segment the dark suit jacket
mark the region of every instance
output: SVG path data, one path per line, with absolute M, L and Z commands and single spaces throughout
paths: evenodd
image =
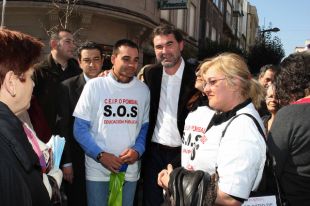
M 144 70 L 144 81 L 148 86 L 150 90 L 150 97 L 151 95 L 150 103 L 149 126 L 147 137 L 147 144 L 151 143 L 151 139 L 154 131 L 157 118 L 159 103 L 160 98 L 161 84 L 163 72 L 163 66 L 158 64 L 157 65 L 153 65 L 149 67 Z M 189 112 L 188 107 L 187 109 L 187 104 L 190 98 L 194 95 L 197 90 L 194 88 L 195 84 L 196 76 L 194 71 L 189 65 L 185 63 L 185 66 L 182 78 L 181 86 L 178 105 L 177 120 L 178 129 L 182 138 L 185 120 Z
M 7 206 L 49 206 L 51 203 L 48 193 L 43 183 L 41 168 L 38 158 L 31 146 L 25 133 L 24 132 L 21 122 L 4 103 L 0 102 L 0 153 L 0 205 Z
M 82 74 L 75 76 L 64 81 L 60 84 L 59 89 L 57 108 L 57 112 L 56 133 L 65 137 L 67 142 L 65 148 L 62 160 L 63 164 L 67 163 L 72 162 L 74 157 L 76 156 L 75 152 L 79 152 L 79 154 L 82 152 L 84 158 L 84 153 L 82 149 L 79 145 L 74 138 L 73 133 L 73 128 L 74 118 L 72 115 L 76 105 L 83 90 L 84 86 L 86 83 L 82 72 Z
M 78 64 L 76 60 L 72 59 L 69 60 L 67 68 L 63 71 L 60 65 L 55 63 L 50 53 L 45 60 L 36 65 L 35 64 L 36 69 L 34 75 L 33 74 L 35 85 L 33 92 L 34 95 L 37 99 L 39 104 L 43 111 L 44 115 L 49 127 L 54 135 L 58 133 L 55 133 L 56 112 L 57 98 L 58 98 L 57 93 L 58 88 L 60 83 L 65 80 L 76 75 L 80 74 L 82 70 L 80 69 Z
M 83 89 L 86 83 L 83 73 L 73 77 L 66 80 L 61 83 L 59 88 L 57 113 L 56 130 L 57 133 L 66 138 L 66 142 L 62 159 L 61 164 L 72 163 L 74 175 L 73 183 L 71 184 L 65 182 L 65 190 L 68 197 L 68 206 L 79 205 L 79 206 L 86 205 L 86 201 L 85 170 L 85 155 L 83 150 L 80 146 L 75 139 L 73 135 L 73 128 L 74 118 L 72 115 Z

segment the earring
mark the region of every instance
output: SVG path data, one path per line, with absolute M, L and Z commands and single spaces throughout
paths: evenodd
M 10 95 L 13 97 L 17 96 L 16 95 L 16 93 Z

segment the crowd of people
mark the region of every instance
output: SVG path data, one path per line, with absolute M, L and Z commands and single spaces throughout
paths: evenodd
M 160 25 L 153 30 L 151 38 L 158 64 L 145 65 L 138 75 L 139 46 L 129 39 L 121 39 L 114 44 L 111 58 L 112 68 L 107 72 L 102 72 L 104 60 L 102 48 L 98 44 L 88 41 L 76 48 L 72 33 L 65 29 L 55 31 L 50 37 L 50 54 L 42 61 L 38 63 L 44 43 L 29 35 L 6 29 L 0 29 L 0 203 L 5 206 L 41 206 L 45 205 L 74 206 L 124 206 L 139 205 L 148 206 L 171 205 L 243 205 L 261 185 L 266 161 L 271 155 L 275 178 L 279 184 L 282 200 L 277 205 L 296 206 L 310 205 L 310 83 L 310 52 L 294 53 L 283 60 L 280 65 L 266 65 L 262 67 L 257 79 L 253 78 L 244 58 L 234 53 L 222 53 L 204 60 L 194 69 L 182 56 L 184 42 L 181 31 L 169 25 Z M 59 168 L 53 166 L 53 153 L 46 144 L 52 135 L 65 136 L 66 142 Z M 115 184 L 112 174 L 124 173 L 118 203 L 111 201 L 111 185 Z

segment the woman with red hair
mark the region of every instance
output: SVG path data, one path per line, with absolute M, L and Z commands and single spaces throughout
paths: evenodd
M 36 60 L 40 55 L 43 44 L 38 40 L 28 35 L 18 32 L 5 29 L 0 29 L 0 120 L 0 175 L 0 199 L 1 205 L 10 206 L 46 206 L 51 205 L 49 195 L 43 183 L 41 166 L 38 157 L 29 142 L 22 123 L 17 116 L 25 111 L 29 108 L 32 92 L 34 85 L 32 80 L 33 66 Z

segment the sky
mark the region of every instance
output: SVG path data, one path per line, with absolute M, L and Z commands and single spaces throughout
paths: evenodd
M 259 26 L 263 27 L 268 28 L 270 23 L 272 24 L 272 27 L 277 27 L 281 30 L 276 33 L 272 33 L 273 37 L 275 35 L 280 38 L 284 48 L 285 52 L 285 56 L 287 56 L 292 53 L 293 53 L 296 46 L 305 46 L 305 41 L 310 38 L 310 0 L 248 0 L 252 6 L 256 6 L 257 11 L 259 19 Z

